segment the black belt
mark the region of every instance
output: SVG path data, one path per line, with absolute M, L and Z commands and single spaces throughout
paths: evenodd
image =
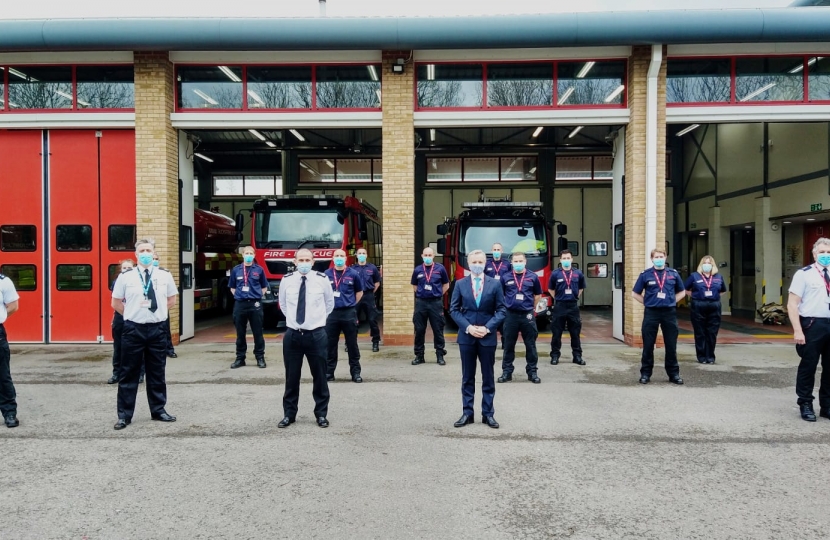
M 675 310 L 677 306 L 656 306 L 652 307 L 648 306 L 645 306 L 646 309 L 659 310 Z
M 525 315 L 527 314 L 534 313 L 534 309 L 526 310 L 517 310 L 508 308 L 508 311 L 512 313 L 517 313 Z
M 319 331 L 324 331 L 326 327 L 320 327 L 313 329 L 309 330 L 299 329 L 290 328 L 289 326 L 288 330 L 289 330 L 300 333 L 302 335 Z
M 125 323 L 130 323 L 138 326 L 149 327 L 153 327 L 161 325 L 165 323 L 166 321 L 155 322 L 149 323 L 140 323 L 130 320 L 125 319 Z
M 441 300 L 442 297 L 430 297 L 428 298 L 416 297 L 417 300 L 430 301 L 434 301 Z
M 259 299 L 238 299 L 234 301 L 241 302 L 257 302 L 261 301 L 261 298 L 257 298 Z
M 356 306 L 348 306 L 346 307 L 342 307 L 338 308 L 336 307 L 335 306 L 334 311 L 342 310 L 355 309 Z
M 578 300 L 553 300 L 557 303 L 578 303 Z

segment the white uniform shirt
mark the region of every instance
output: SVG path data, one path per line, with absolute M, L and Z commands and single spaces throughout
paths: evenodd
M 150 277 L 157 301 L 157 308 L 154 313 L 147 307 L 142 307 L 141 303 L 145 300 L 144 291 L 144 269 L 138 265 L 134 270 L 125 272 L 119 275 L 113 288 L 112 297 L 125 300 L 124 319 L 130 321 L 141 324 L 162 322 L 168 318 L 167 299 L 178 294 L 172 275 L 167 271 L 156 268 L 150 267 Z
M 10 278 L 1 274 L 0 275 L 0 324 L 3 324 L 7 318 L 7 310 L 6 305 L 14 302 L 18 300 L 19 296 Z
M 279 305 L 286 319 L 286 326 L 295 330 L 312 330 L 325 326 L 327 317 L 334 310 L 334 298 L 332 288 L 329 280 L 323 273 L 312 271 L 306 274 L 306 303 L 305 320 L 303 324 L 298 324 L 296 318 L 298 301 L 302 275 L 298 272 L 288 273 L 281 281 L 279 291 Z
M 830 318 L 830 305 L 823 275 L 823 269 L 814 264 L 797 271 L 794 275 L 788 292 L 795 294 L 801 298 L 798 308 L 799 315 L 803 317 L 815 317 Z

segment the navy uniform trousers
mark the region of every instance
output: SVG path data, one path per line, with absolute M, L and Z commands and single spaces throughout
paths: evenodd
M 721 301 L 693 300 L 690 311 L 690 316 L 693 328 L 695 344 L 696 354 L 698 361 L 715 361 L 715 356 L 714 352 L 721 323 Z
M 122 336 L 122 365 L 119 380 L 117 406 L 118 418 L 131 420 L 134 413 L 141 369 L 143 364 L 146 371 L 146 391 L 151 414 L 155 415 L 163 413 L 167 400 L 167 392 L 165 375 L 167 342 L 164 322 L 140 324 L 125 319 Z
M 303 356 L 307 358 L 313 381 L 312 393 L 315 402 L 314 417 L 326 417 L 330 395 L 326 375 L 326 359 L 327 335 L 324 326 L 313 330 L 301 330 L 287 329 L 283 341 L 283 355 L 286 374 L 286 390 L 283 398 L 284 416 L 294 420 L 297 414 L 299 398 Z
M 123 361 L 122 339 L 124 324 L 124 318 L 120 313 L 114 312 L 113 320 L 111 325 L 113 342 L 113 355 L 112 360 L 113 372 L 113 376 L 116 380 L 120 380 Z M 140 377 L 145 375 L 145 367 L 142 361 L 140 368 Z M 169 333 L 169 318 L 167 326 Z
M 16 394 L 11 375 L 10 368 L 10 350 L 4 325 L 0 324 L 0 412 L 4 416 L 17 413 Z
M 665 347 L 665 370 L 670 379 L 679 376 L 679 365 L 676 353 L 677 338 L 679 332 L 675 307 L 666 307 L 654 308 L 646 307 L 641 329 L 643 341 L 643 348 L 641 360 L 641 376 L 651 377 L 654 365 L 654 350 L 659 326 L 662 331 Z
M 254 339 L 254 356 L 257 360 L 264 357 L 265 351 L 265 342 L 263 334 L 263 311 L 260 300 L 236 300 L 233 309 L 233 318 L 237 336 L 236 339 L 236 360 L 245 360 L 247 349 L 247 328 L 249 321 Z
M 825 409 L 830 408 L 830 318 L 820 318 L 800 317 L 801 324 L 805 338 L 805 344 L 796 346 L 801 358 L 797 373 L 796 388 L 798 399 L 798 404 L 807 403 L 812 403 L 814 399 L 813 392 L 817 367 L 820 359 L 822 366 L 822 372 L 820 384 L 819 398 L 820 408 Z
M 434 337 L 434 346 L 436 351 L 446 354 L 445 346 L 444 329 L 445 323 L 443 302 L 441 297 L 429 299 L 415 298 L 415 311 L 413 317 L 413 321 L 415 332 L 414 349 L 415 355 L 424 355 L 425 351 L 425 338 L 427 323 L 428 320 Z
M 526 350 L 526 373 L 529 375 L 537 373 L 538 367 L 538 355 L 536 345 L 538 331 L 533 310 L 526 312 L 507 310 L 506 316 L 503 325 L 504 351 L 502 363 L 502 372 L 511 376 L 514 370 L 515 348 L 520 331 Z
M 560 300 L 555 302 L 551 317 L 552 340 L 551 343 L 551 356 L 561 355 L 562 337 L 567 322 L 567 328 L 570 333 L 572 353 L 575 355 L 581 355 L 582 351 L 580 335 L 582 324 L 579 308 L 577 300 Z
M 354 307 L 346 308 L 335 308 L 327 317 L 325 329 L 327 336 L 327 375 L 334 376 L 338 360 L 338 343 L 341 332 L 345 335 L 351 377 L 361 374 L 360 355 L 357 340 L 357 332 L 356 311 Z
M 380 343 L 380 332 L 378 322 L 377 324 L 378 313 L 374 291 L 370 289 L 371 290 L 364 291 L 358 306 L 359 309 L 362 305 L 366 310 L 367 318 L 370 328 L 370 334 L 373 343 Z

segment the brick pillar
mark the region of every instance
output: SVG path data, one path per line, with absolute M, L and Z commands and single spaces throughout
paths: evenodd
M 651 46 L 633 46 L 628 68 L 628 103 L 630 111 L 630 120 L 625 133 L 626 156 L 625 161 L 625 195 L 624 204 L 625 226 L 625 256 L 624 333 L 626 343 L 633 346 L 642 346 L 641 325 L 644 308 L 629 295 L 639 275 L 646 267 L 645 262 L 649 255 L 644 240 L 646 236 L 646 175 L 647 171 L 646 136 L 647 79 L 652 50 Z M 664 47 L 662 64 L 658 75 L 657 94 L 657 223 L 656 246 L 665 246 L 666 202 L 665 173 L 666 163 L 666 64 Z M 679 246 L 671 246 L 672 251 Z
M 414 302 L 410 281 L 413 267 L 415 218 L 414 137 L 413 111 L 414 107 L 414 64 L 407 64 L 403 74 L 392 74 L 391 65 L 399 58 L 410 58 L 410 51 L 384 51 L 382 58 L 382 89 L 383 227 L 383 284 L 384 292 L 383 339 L 385 345 L 411 345 L 414 341 L 412 318 Z
M 178 286 L 179 280 L 179 200 L 178 177 L 178 147 L 177 132 L 172 126 L 170 117 L 174 104 L 174 69 L 167 52 L 134 52 L 135 86 L 135 117 L 137 232 L 139 238 L 149 237 L 154 240 L 162 266 L 170 270 Z M 177 303 L 170 311 L 171 331 L 174 343 L 179 342 L 179 307 Z

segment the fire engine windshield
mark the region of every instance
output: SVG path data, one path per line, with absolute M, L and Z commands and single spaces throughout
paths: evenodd
M 523 222 L 494 224 L 489 223 L 468 223 L 462 225 L 459 246 L 460 254 L 466 254 L 479 248 L 489 254 L 494 243 L 502 244 L 505 253 L 522 252 L 529 256 L 547 255 L 548 249 L 544 224 L 538 223 L 529 227 L 523 227 Z M 523 236 L 521 231 L 527 234 Z
M 341 245 L 343 240 L 344 232 L 343 218 L 336 211 L 290 210 L 276 210 L 269 212 L 261 212 L 256 215 L 255 236 L 257 248 L 274 247 L 324 247 L 331 247 L 331 244 Z

